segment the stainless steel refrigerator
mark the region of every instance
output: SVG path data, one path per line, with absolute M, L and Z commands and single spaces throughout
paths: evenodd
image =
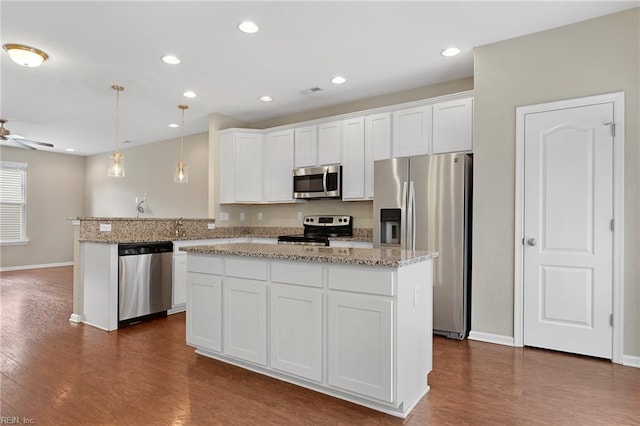
M 426 250 L 439 252 L 439 257 L 434 260 L 433 305 L 433 325 L 434 333 L 457 339 L 464 339 L 470 330 L 470 301 L 472 171 L 472 155 L 460 153 L 410 157 L 375 161 L 374 172 L 374 247 L 395 247 L 410 250 Z

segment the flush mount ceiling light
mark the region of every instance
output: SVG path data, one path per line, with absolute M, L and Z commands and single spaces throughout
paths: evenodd
M 346 78 L 345 78 L 341 76 L 336 76 L 331 79 L 331 81 L 332 83 L 338 85 L 342 84 L 346 82 Z
M 44 61 L 48 59 L 48 55 L 44 52 L 36 48 L 31 47 L 19 44 L 6 44 L 2 46 L 8 53 L 11 59 L 18 64 L 27 67 L 39 67 Z
M 180 147 L 180 159 L 176 166 L 174 177 L 174 183 L 187 183 L 188 181 L 187 167 L 183 160 L 183 149 L 184 143 L 183 139 L 184 133 L 184 115 L 185 111 L 189 107 L 186 105 L 178 105 L 178 108 L 182 111 L 181 118 L 181 124 Z
M 168 126 L 168 127 L 173 128 L 178 128 L 179 126 L 178 124 L 174 123 L 170 123 Z
M 171 65 L 176 65 L 181 63 L 181 60 L 175 56 L 171 55 L 166 55 L 161 58 L 161 60 L 164 62 Z
M 446 57 L 450 57 L 455 56 L 460 53 L 460 50 L 458 48 L 454 47 L 450 47 L 441 51 L 441 55 Z
M 71 148 L 66 148 L 65 151 L 70 152 L 75 152 L 75 149 Z
M 197 97 L 197 94 L 195 92 L 191 91 L 185 91 L 184 93 L 183 91 L 183 96 L 184 96 L 188 98 L 193 98 Z
M 115 149 L 113 155 L 110 157 L 108 171 L 107 173 L 109 177 L 125 177 L 124 158 L 118 151 L 119 137 L 119 93 L 125 89 L 121 86 L 117 85 L 110 86 L 116 93 L 116 109 L 115 132 Z
M 258 99 L 263 102 L 272 102 L 273 100 L 273 98 L 267 95 L 259 97 L 261 98 Z
M 239 30 L 245 33 L 251 34 L 255 33 L 259 31 L 259 27 L 253 22 L 249 21 L 244 21 L 239 24 L 238 27 Z

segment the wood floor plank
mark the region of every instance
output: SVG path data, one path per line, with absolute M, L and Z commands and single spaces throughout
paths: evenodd
M 350 403 L 198 355 L 185 342 L 185 314 L 177 314 L 108 333 L 89 326 L 68 322 L 72 307 L 72 266 L 1 273 L 0 279 L 0 416 L 32 418 L 37 425 L 80 424 L 103 425 L 391 425 L 640 425 L 640 369 L 625 367 L 603 360 L 529 348 L 516 348 L 471 341 L 457 341 L 434 337 L 434 367 L 429 379 L 431 389 L 405 421 Z

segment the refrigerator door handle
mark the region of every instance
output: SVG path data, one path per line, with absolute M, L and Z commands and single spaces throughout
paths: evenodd
M 406 180 L 403 184 L 401 198 L 401 210 L 402 214 L 400 222 L 401 222 L 400 237 L 400 249 L 408 249 L 408 231 L 407 233 L 408 219 L 409 217 L 407 211 L 407 198 L 408 186 Z
M 414 183 L 412 180 L 409 185 L 408 204 L 409 204 L 408 209 L 408 214 L 410 229 L 408 232 L 409 237 L 408 240 L 409 244 L 408 249 L 411 250 L 415 250 L 416 230 L 416 209 L 415 190 Z

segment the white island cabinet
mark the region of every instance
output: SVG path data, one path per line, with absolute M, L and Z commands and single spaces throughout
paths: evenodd
M 195 347 L 197 353 L 404 418 L 428 390 L 427 376 L 432 366 L 432 260 L 436 253 L 378 249 L 315 247 L 233 243 L 226 245 L 184 247 L 187 252 L 187 343 Z

